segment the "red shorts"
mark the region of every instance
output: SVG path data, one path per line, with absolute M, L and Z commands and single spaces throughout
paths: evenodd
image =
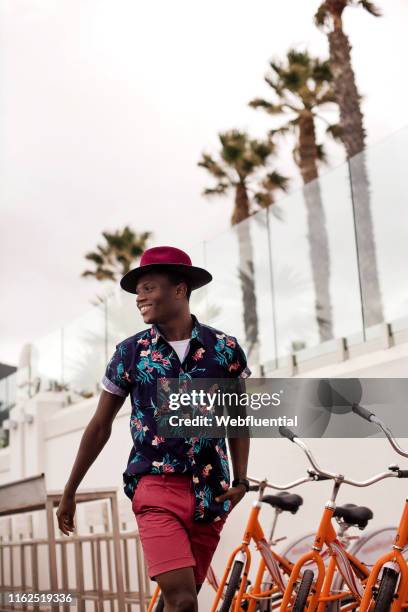
M 196 584 L 203 584 L 212 558 L 220 538 L 220 533 L 225 522 L 226 515 L 218 521 L 210 523 L 198 523 L 193 521 L 195 501 L 191 476 L 179 474 L 160 474 L 156 475 L 146 475 L 141 478 L 136 488 L 132 503 L 132 509 L 135 514 L 150 578 L 171 570 L 187 567 L 193 567 Z

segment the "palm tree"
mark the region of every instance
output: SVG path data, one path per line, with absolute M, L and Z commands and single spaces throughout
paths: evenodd
M 234 194 L 234 206 L 231 218 L 231 225 L 236 227 L 239 250 L 239 274 L 243 306 L 244 327 L 248 356 L 254 365 L 259 365 L 259 333 L 255 287 L 253 247 L 248 223 L 243 222 L 261 208 L 265 208 L 274 203 L 274 197 L 277 190 L 287 191 L 288 179 L 275 170 L 266 172 L 266 165 L 275 152 L 275 145 L 271 139 L 261 140 L 250 138 L 247 133 L 235 129 L 219 134 L 221 149 L 217 161 L 210 154 L 203 154 L 198 165 L 206 169 L 216 180 L 216 185 L 203 191 L 205 196 L 225 195 L 232 190 Z
M 334 137 L 338 136 L 339 129 L 337 125 L 328 123 L 321 113 L 329 105 L 333 105 L 335 99 L 332 84 L 332 77 L 329 62 L 311 57 L 307 52 L 290 49 L 287 54 L 286 62 L 270 61 L 270 71 L 265 78 L 275 94 L 273 102 L 258 98 L 250 102 L 250 107 L 263 109 L 270 114 L 287 117 L 287 121 L 271 133 L 285 134 L 291 131 L 295 136 L 294 157 L 306 186 L 304 192 L 308 223 L 308 234 L 311 264 L 316 297 L 315 304 L 316 317 L 321 342 L 331 339 L 333 335 L 332 307 L 330 293 L 330 255 L 325 216 L 318 179 L 318 162 L 325 159 L 324 149 L 316 140 L 316 119 L 324 120 L 327 125 L 326 131 Z
M 320 6 L 315 16 L 316 25 L 327 30 L 330 55 L 330 64 L 333 77 L 334 92 L 340 111 L 341 137 L 350 160 L 354 155 L 352 184 L 355 220 L 358 238 L 359 262 L 359 270 L 363 293 L 363 316 L 365 326 L 374 325 L 384 320 L 381 292 L 379 283 L 375 241 L 370 203 L 369 180 L 363 151 L 365 147 L 365 132 L 360 104 L 361 98 L 357 88 L 351 60 L 351 46 L 348 38 L 343 29 L 342 15 L 345 9 L 352 6 L 360 6 L 376 17 L 381 15 L 380 10 L 369 0 L 325 0 Z
M 95 270 L 86 270 L 80 275 L 84 277 L 91 276 L 100 281 L 109 280 L 114 281 L 128 272 L 135 261 L 144 252 L 148 240 L 151 236 L 151 232 L 136 233 L 126 225 L 125 228 L 112 233 L 106 231 L 102 233 L 106 243 L 103 245 L 98 244 L 95 251 L 89 252 L 84 257 L 95 264 Z

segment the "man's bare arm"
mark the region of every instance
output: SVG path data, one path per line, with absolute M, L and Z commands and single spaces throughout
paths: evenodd
M 78 451 L 73 466 L 57 511 L 57 515 L 60 529 L 64 534 L 69 535 L 69 531 L 73 531 L 74 527 L 73 520 L 75 512 L 75 492 L 89 469 L 96 459 L 109 439 L 111 434 L 112 426 L 113 421 L 126 398 L 102 390 L 95 413 L 88 424 L 82 436 Z
M 249 437 L 243 437 L 239 438 L 231 438 L 228 440 L 229 444 L 231 458 L 233 470 L 234 479 L 243 478 L 247 478 L 247 471 L 249 451 L 250 445 L 250 441 Z
M 73 495 L 89 469 L 98 456 L 110 437 L 113 420 L 126 399 L 103 390 L 100 396 L 96 411 L 83 433 L 77 455 L 64 491 L 69 494 Z

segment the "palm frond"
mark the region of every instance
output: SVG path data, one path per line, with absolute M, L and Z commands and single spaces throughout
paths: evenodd
M 368 0 L 359 0 L 359 4 L 372 15 L 377 17 L 381 17 L 382 16 L 382 12 L 380 8 L 378 7 L 372 2 Z
M 272 154 L 275 149 L 275 145 L 271 139 L 262 141 L 255 139 L 251 139 L 249 143 L 251 150 L 256 157 L 263 163 L 264 163 L 268 156 Z
M 268 135 L 271 139 L 277 136 L 284 136 L 293 131 L 293 121 L 290 121 L 285 124 L 281 126 L 278 128 L 276 128 L 269 130 Z
M 201 159 L 197 165 L 204 168 L 211 174 L 216 178 L 222 179 L 222 178 L 226 177 L 226 173 L 222 166 L 213 159 L 211 155 L 204 153 Z
M 292 48 L 287 52 L 287 58 L 290 65 L 297 65 L 302 66 L 306 68 L 309 68 L 311 61 L 310 55 L 306 52 Z
M 279 173 L 279 172 L 275 170 L 269 173 L 268 173 L 262 183 L 265 188 L 272 191 L 275 190 L 281 190 L 285 192 L 288 190 L 290 179 L 287 177 Z
M 327 2 L 323 2 L 319 7 L 314 17 L 315 24 L 319 27 L 325 26 L 327 23 L 329 16 L 329 12 L 327 4 Z
M 98 265 L 102 265 L 104 261 L 104 259 L 101 254 L 100 254 L 96 252 L 90 252 L 84 255 L 85 259 L 86 259 L 93 262 Z
M 284 107 L 280 104 L 274 104 L 263 99 L 259 98 L 255 98 L 249 102 L 249 106 L 256 109 L 261 108 L 270 114 L 278 114 L 284 112 Z
M 207 197 L 225 195 L 228 190 L 230 186 L 231 185 L 227 183 L 223 183 L 219 182 L 214 188 L 207 188 L 203 191 L 203 195 Z
M 273 204 L 274 200 L 272 192 L 268 191 L 259 191 L 254 194 L 254 200 L 258 205 L 258 206 L 262 208 L 266 208 L 272 204 Z
M 342 132 L 342 128 L 340 124 L 332 124 L 327 127 L 326 132 L 332 136 L 334 140 L 341 142 Z
M 313 79 L 318 83 L 332 82 L 333 77 L 330 65 L 330 60 L 322 61 L 317 57 L 313 63 L 312 72 Z
M 247 143 L 247 135 L 243 132 L 234 129 L 219 134 L 219 139 L 222 145 L 221 158 L 229 165 L 235 165 L 243 155 L 245 151 Z

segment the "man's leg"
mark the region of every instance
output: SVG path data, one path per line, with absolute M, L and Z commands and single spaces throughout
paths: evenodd
M 198 612 L 197 593 L 201 585 L 199 585 L 197 591 L 197 585 L 195 584 L 193 567 L 189 567 L 167 571 L 154 577 L 161 588 L 165 606 L 164 608 L 165 612 Z
M 157 602 L 155 610 L 155 612 L 164 612 L 164 601 L 162 593 L 161 592 Z M 196 584 L 196 593 L 198 594 L 202 586 L 202 584 Z

